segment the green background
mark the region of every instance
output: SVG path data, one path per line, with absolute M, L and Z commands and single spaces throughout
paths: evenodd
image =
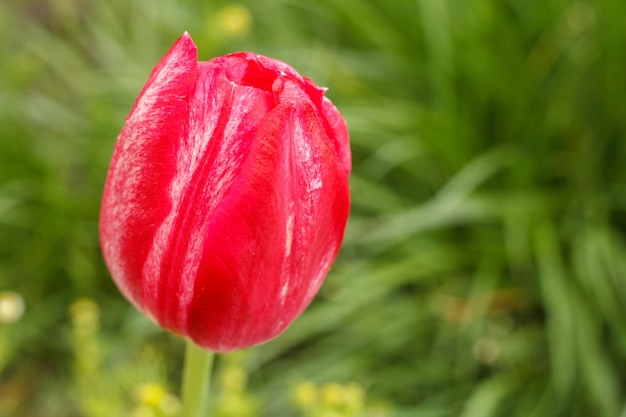
M 443 417 L 534 416 L 626 416 L 626 20 L 624 0 L 317 0 L 240 1 L 250 18 L 248 31 L 229 30 L 227 1 L 84 0 L 40 1 L 2 0 L 0 12 L 0 289 L 21 293 L 27 309 L 18 322 L 0 324 L 0 416 L 63 416 L 130 415 L 136 401 L 133 386 L 152 381 L 177 394 L 184 348 L 182 342 L 148 322 L 118 294 L 101 259 L 97 233 L 99 201 L 113 145 L 134 100 L 157 61 L 185 30 L 197 43 L 201 60 L 239 50 L 249 50 L 283 60 L 328 89 L 327 95 L 343 113 L 350 127 L 354 166 L 351 181 L 353 208 L 342 252 L 314 304 L 279 338 L 247 352 L 240 364 L 248 376 L 247 394 L 255 399 L 259 416 L 300 416 L 289 393 L 301 381 L 356 383 L 365 389 L 368 402 L 383 405 L 365 416 Z M 69 309 L 79 297 L 89 297 L 100 310 L 93 328 L 84 329 Z M 228 361 L 218 358 L 217 370 Z

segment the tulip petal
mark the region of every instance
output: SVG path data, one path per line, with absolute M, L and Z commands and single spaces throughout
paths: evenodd
M 157 65 L 134 105 L 116 144 L 105 187 L 100 216 L 100 234 L 102 249 L 113 278 L 123 294 L 138 307 L 151 297 L 144 295 L 144 263 L 151 248 L 157 228 L 172 207 L 163 184 L 169 182 L 175 171 L 173 155 L 175 154 L 178 138 L 187 136 L 189 99 L 195 88 L 197 73 L 197 50 L 189 35 L 184 34 Z
M 347 174 L 351 173 L 351 155 L 350 150 L 348 128 L 345 120 L 336 108 L 328 98 L 324 97 L 322 104 L 322 117 L 328 124 L 330 133 L 329 136 L 334 140 L 335 148 Z
M 176 151 L 176 172 L 169 186 L 169 198 L 173 206 L 156 233 L 155 244 L 146 261 L 146 268 L 150 278 L 146 277 L 146 285 L 151 281 L 154 286 L 148 290 L 154 295 L 146 304 L 162 325 L 176 332 L 184 332 L 187 313 L 187 305 L 192 294 L 201 257 L 202 245 L 206 235 L 211 234 L 209 222 L 217 206 L 223 202 L 224 196 L 239 173 L 240 167 L 249 151 L 256 131 L 273 104 L 273 97 L 265 91 L 245 86 L 238 86 L 228 79 L 223 69 L 214 62 L 198 64 L 198 83 L 190 104 L 189 134 L 182 138 Z
M 349 198 L 346 174 L 313 107 L 305 100 L 280 105 L 267 115 L 257 133 L 247 159 L 235 182 L 209 221 L 210 234 L 206 236 L 203 256 L 189 306 L 187 329 L 190 336 L 196 343 L 217 351 L 227 351 L 263 342 L 281 333 L 293 319 L 302 312 L 314 297 L 338 252 L 349 210 Z
M 240 52 L 212 60 L 224 68 L 229 78 L 240 85 L 249 85 L 270 91 L 274 82 L 277 78 L 288 79 L 294 81 L 313 104 L 319 113 L 318 117 L 323 123 L 329 137 L 334 143 L 337 152 L 347 173 L 351 172 L 351 158 L 347 125 L 343 117 L 329 99 L 324 96 L 325 89 L 318 87 L 309 79 L 300 75 L 290 66 L 282 62 L 259 55 L 244 52 Z

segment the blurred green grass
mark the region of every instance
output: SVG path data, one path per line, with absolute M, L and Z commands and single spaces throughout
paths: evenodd
M 106 403 L 123 415 L 133 401 L 127 387 L 154 380 L 177 392 L 183 345 L 144 320 L 120 296 L 110 280 L 99 253 L 97 231 L 99 199 L 114 141 L 135 98 L 155 63 L 185 29 L 199 46 L 200 59 L 246 49 L 284 60 L 323 86 L 350 125 L 354 164 L 352 184 L 353 209 L 343 251 L 315 303 L 284 335 L 249 352 L 249 392 L 259 399 L 262 416 L 296 416 L 289 389 L 301 381 L 357 383 L 366 388 L 368 398 L 386 403 L 390 416 L 626 416 L 626 372 L 626 104 L 626 3 L 619 0 L 530 2 L 518 0 L 398 0 L 240 1 L 250 13 L 250 23 L 228 12 L 229 2 L 121 0 L 5 1 L 0 4 L 0 218 L 0 289 L 20 292 L 27 310 L 18 323 L 0 325 L 0 416 L 82 416 Z M 101 313 L 96 342 L 102 374 L 81 370 L 69 307 L 79 296 L 94 299 Z M 93 396 L 78 388 L 87 380 L 94 384 Z

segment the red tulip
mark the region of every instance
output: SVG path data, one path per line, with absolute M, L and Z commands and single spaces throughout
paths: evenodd
M 124 296 L 163 327 L 192 339 L 198 346 L 221 352 L 253 346 L 277 336 L 305 309 L 319 289 L 339 251 L 349 212 L 348 176 L 352 167 L 346 122 L 318 86 L 281 61 L 246 52 L 219 57 L 206 62 L 197 62 L 197 48 L 188 34 L 184 34 L 158 63 L 135 103 L 118 138 L 105 185 L 100 221 L 100 237 L 104 257 L 114 280 Z

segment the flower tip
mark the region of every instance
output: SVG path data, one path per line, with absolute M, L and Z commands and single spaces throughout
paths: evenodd
M 191 49 L 196 49 L 196 46 L 194 42 L 189 33 L 189 32 L 185 31 L 179 39 L 177 40 L 176 45 L 179 45 L 184 46 Z
M 192 39 L 189 33 L 186 30 L 177 40 L 169 52 L 176 51 L 184 56 L 191 60 L 195 63 L 197 60 L 197 47 L 195 43 Z

